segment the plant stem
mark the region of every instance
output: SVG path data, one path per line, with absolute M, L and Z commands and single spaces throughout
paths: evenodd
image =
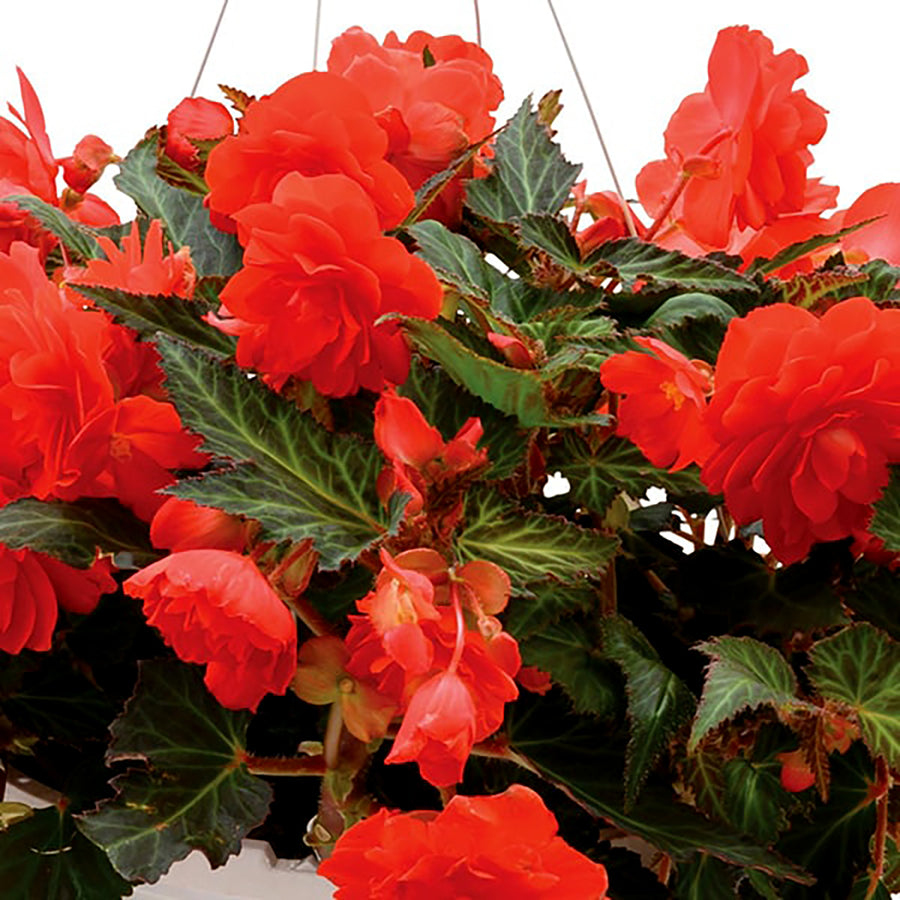
M 649 228 L 645 236 L 645 241 L 651 241 L 682 194 L 689 180 L 690 176 L 682 172 L 679 175 L 679 180 L 674 189 L 666 201 L 663 207 Z
M 890 778 L 886 760 L 881 755 L 875 758 L 875 768 L 876 784 L 881 790 L 876 802 L 876 827 L 874 836 L 873 859 L 874 867 L 864 900 L 870 900 L 876 892 L 884 872 L 888 823 L 888 807 Z
M 331 704 L 323 745 L 324 749 L 323 756 L 327 770 L 332 770 L 337 768 L 339 760 L 339 750 L 340 740 L 343 728 L 342 710 L 340 700 Z
M 258 775 L 283 776 L 323 776 L 326 771 L 325 759 L 323 755 L 300 757 L 260 757 L 248 754 L 243 757 L 243 762 L 251 773 Z
M 617 585 L 615 557 L 609 563 L 603 577 L 602 584 L 602 591 L 600 603 L 600 614 L 605 618 L 617 615 Z

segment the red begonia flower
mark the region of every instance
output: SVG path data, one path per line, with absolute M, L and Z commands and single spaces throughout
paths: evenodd
M 40 651 L 50 650 L 52 633 L 57 619 L 57 602 L 53 586 L 36 554 L 28 550 L 13 551 L 0 544 L 0 650 L 14 655 L 25 648 Z
M 10 429 L 4 433 L 4 451 L 20 458 L 26 466 L 19 476 L 28 493 L 45 499 L 63 476 L 66 449 L 87 420 L 113 403 L 113 390 L 103 358 L 110 345 L 109 320 L 73 305 L 59 288 L 47 280 L 36 249 L 16 242 L 8 255 L 0 253 L 0 405 L 10 413 Z
M 113 566 L 110 557 L 97 558 L 88 569 L 77 569 L 59 560 L 44 554 L 35 554 L 52 584 L 59 606 L 68 611 L 80 614 L 88 614 L 96 608 L 101 595 L 115 591 L 118 586 L 112 576 Z
M 653 217 L 661 214 L 686 176 L 688 180 L 669 217 L 680 228 L 709 248 L 727 247 L 733 226 L 757 229 L 785 214 L 817 212 L 834 205 L 837 188 L 808 192 L 807 168 L 813 159 L 807 147 L 820 141 L 826 127 L 825 110 L 807 97 L 804 91 L 792 90 L 794 81 L 809 71 L 805 59 L 791 49 L 775 55 L 771 41 L 760 32 L 737 26 L 720 30 L 709 60 L 706 90 L 686 97 L 672 117 L 665 133 L 666 159 L 650 163 L 638 174 L 637 187 L 642 204 Z
M 57 619 L 59 605 L 72 612 L 84 614 L 91 612 L 97 605 L 100 595 L 115 590 L 116 584 L 110 574 L 111 565 L 108 560 L 98 561 L 89 569 L 79 570 L 51 557 L 26 549 L 13 551 L 0 543 L 0 650 L 14 655 L 25 649 L 45 651 L 50 649 L 52 635 Z
M 207 507 L 176 497 L 169 497 L 155 513 L 150 525 L 150 538 L 155 547 L 177 551 L 193 549 L 216 549 L 240 552 L 244 550 L 255 527 L 253 522 L 215 508 Z
M 331 856 L 319 866 L 319 873 L 337 885 L 336 900 L 391 900 L 402 895 L 410 900 L 438 900 L 514 898 L 520 900 L 605 900 L 609 882 L 605 868 L 572 849 L 557 834 L 558 824 L 537 793 L 521 785 L 513 785 L 502 793 L 491 796 L 454 796 L 443 811 L 400 813 L 384 809 L 352 826 L 338 840 Z
M 210 188 L 208 203 L 213 212 L 230 217 L 249 205 L 268 202 L 282 178 L 293 171 L 308 176 L 339 173 L 358 184 L 374 205 L 380 230 L 396 227 L 414 206 L 414 195 L 402 173 L 384 159 L 388 139 L 376 121 L 368 101 L 358 87 L 332 73 L 314 72 L 297 76 L 279 87 L 274 93 L 251 103 L 242 119 L 238 136 L 227 137 L 210 152 L 205 175 Z
M 900 183 L 883 183 L 867 190 L 843 213 L 834 217 L 841 228 L 851 226 L 873 218 L 878 220 L 842 238 L 840 246 L 850 261 L 857 263 L 870 259 L 883 259 L 895 265 L 900 264 Z
M 166 130 L 165 153 L 185 169 L 195 171 L 202 167 L 202 161 L 196 143 L 215 140 L 232 135 L 234 126 L 231 114 L 223 104 L 203 98 L 188 97 L 184 99 L 168 114 Z
M 357 26 L 333 40 L 327 71 L 343 76 L 357 86 L 365 95 L 390 141 L 385 158 L 402 172 L 414 189 L 422 185 L 428 178 L 448 167 L 468 146 L 488 136 L 494 128 L 493 111 L 504 97 L 500 82 L 492 72 L 492 60 L 481 48 L 454 35 L 436 37 L 418 30 L 402 43 L 394 32 L 388 34 L 383 44 Z M 426 215 L 452 225 L 460 219 L 463 194 L 462 175 L 456 177 L 430 206 Z M 471 176 L 474 169 L 470 165 L 464 176 Z
M 782 763 L 780 774 L 781 785 L 786 790 L 793 793 L 802 792 L 815 784 L 816 776 L 809 764 L 803 751 L 799 750 L 777 754 L 776 758 Z
M 393 703 L 403 722 L 387 762 L 416 761 L 425 779 L 442 786 L 458 782 L 473 744 L 493 734 L 502 724 L 505 704 L 519 695 L 514 679 L 522 664 L 517 644 L 493 615 L 504 608 L 510 595 L 510 578 L 495 563 L 474 560 L 451 572 L 442 557 L 434 550 L 419 547 L 391 557 L 382 549 L 383 566 L 373 591 L 356 603 L 365 616 L 351 616 L 351 628 L 345 642 L 349 656 L 344 669 L 358 683 L 370 686 L 378 695 Z
M 410 254 L 398 240 L 383 236 L 371 199 L 359 185 L 344 175 L 305 176 L 294 172 L 282 179 L 269 202 L 246 207 L 235 215 L 245 248 L 244 265 L 221 292 L 222 313 L 232 319 L 213 320 L 216 325 L 239 336 L 236 357 L 239 364 L 263 373 L 267 382 L 279 389 L 291 376 L 311 381 L 318 391 L 335 398 L 355 393 L 361 388 L 379 391 L 388 383 L 398 384 L 406 379 L 411 355 L 396 322 L 375 322 L 390 312 L 431 319 L 439 315 L 443 291 L 434 273 L 424 261 Z
M 107 258 L 90 259 L 84 267 L 69 267 L 64 271 L 67 285 L 96 285 L 115 288 L 134 294 L 181 297 L 187 299 L 193 297 L 196 275 L 188 246 L 174 252 L 170 243 L 165 250 L 161 221 L 153 219 L 150 223 L 142 246 L 137 222 L 132 223 L 131 231 L 122 237 L 121 249 L 107 237 L 101 235 L 98 240 Z M 112 345 L 104 357 L 118 399 L 142 392 L 162 401 L 167 397 L 162 384 L 164 376 L 160 366 L 158 353 L 152 343 L 136 340 L 136 333 L 122 325 L 109 328 Z M 75 290 L 69 293 L 76 305 L 86 305 L 91 302 Z M 112 316 L 107 315 L 111 324 Z
M 97 237 L 107 259 L 96 258 L 89 260 L 83 269 L 67 269 L 66 278 L 70 284 L 98 285 L 115 288 L 134 294 L 177 296 L 188 299 L 192 298 L 197 275 L 187 246 L 175 252 L 169 242 L 164 249 L 162 224 L 157 218 L 150 221 L 142 247 L 137 221 L 133 222 L 130 232 L 122 238 L 121 249 L 111 240 L 104 236 Z
M 62 167 L 64 180 L 71 189 L 80 194 L 84 194 L 101 176 L 107 165 L 120 159 L 114 154 L 111 146 L 96 135 L 87 135 L 78 142 L 72 156 L 59 160 Z
M 62 499 L 74 499 L 80 496 L 114 496 L 133 509 L 139 517 L 150 520 L 166 499 L 158 490 L 176 482 L 170 470 L 186 468 L 200 468 L 208 462 L 208 456 L 196 450 L 201 439 L 183 429 L 179 415 L 172 404 L 141 395 L 118 401 L 90 419 L 71 442 L 65 455 L 66 484 L 56 491 Z
M 688 359 L 674 348 L 655 338 L 635 337 L 634 341 L 649 352 L 628 351 L 609 358 L 601 365 L 600 376 L 607 389 L 626 396 L 619 400 L 617 434 L 631 439 L 654 465 L 674 471 L 695 462 L 702 463 L 712 448 L 704 421 L 707 394 L 711 387 L 711 368 L 702 361 Z
M 780 304 L 759 309 L 731 322 L 717 360 L 715 391 L 708 408 L 706 422 L 716 446 L 703 466 L 703 480 L 712 492 L 724 492 L 726 504 L 739 525 L 762 519 L 765 539 L 782 563 L 801 561 L 814 542 L 835 540 L 866 532 L 873 504 L 888 482 L 888 464 L 900 462 L 900 310 L 880 309 L 863 297 L 841 301 L 819 318 L 801 308 Z
M 419 675 L 430 670 L 433 657 L 432 646 L 425 637 L 420 626 L 423 621 L 440 619 L 440 614 L 434 604 L 435 586 L 432 580 L 446 579 L 447 564 L 436 551 L 425 548 L 417 548 L 400 554 L 394 559 L 384 548 L 380 552 L 383 567 L 377 578 L 374 589 L 357 602 L 358 609 L 367 615 L 381 638 L 386 653 L 412 675 Z
M 610 191 L 595 192 L 587 195 L 586 181 L 582 180 L 572 187 L 574 206 L 571 227 L 584 257 L 605 242 L 630 236 L 630 230 L 626 221 L 622 200 L 617 193 Z M 636 215 L 631 214 L 630 218 L 638 237 L 644 238 L 646 228 Z M 583 229 L 577 230 L 583 213 L 588 213 L 593 220 L 592 224 Z
M 0 196 L 15 194 L 32 194 L 51 205 L 59 207 L 70 217 L 88 224 L 103 226 L 118 224 L 118 216 L 107 204 L 92 195 L 77 192 L 60 200 L 56 187 L 58 165 L 51 148 L 40 103 L 32 86 L 21 70 L 17 68 L 22 98 L 23 116 L 9 104 L 10 113 L 25 127 L 25 133 L 8 119 L 0 117 Z M 0 251 L 7 252 L 14 241 L 23 241 L 37 247 L 43 257 L 56 245 L 56 238 L 42 227 L 37 220 L 12 203 L 2 202 L 0 206 Z M 83 217 L 86 213 L 94 221 L 86 222 Z M 82 207 L 89 206 L 89 211 Z
M 471 692 L 459 675 L 454 672 L 443 671 L 433 676 L 416 690 L 408 706 L 392 748 L 385 763 L 415 761 L 419 767 L 422 777 L 439 788 L 461 782 L 465 764 L 475 740 L 476 726 L 476 708 Z
M 284 694 L 295 671 L 297 656 L 296 629 L 290 612 L 251 560 L 236 553 L 220 550 L 189 550 L 172 554 L 138 572 L 124 583 L 125 593 L 143 599 L 143 609 L 149 623 L 160 630 L 165 641 L 184 662 L 206 664 L 205 684 L 218 701 L 227 708 L 255 710 L 266 693 Z
M 406 507 L 407 517 L 422 512 L 429 488 L 433 486 L 442 487 L 449 481 L 486 464 L 488 460 L 486 448 L 475 449 L 484 432 L 478 417 L 469 418 L 450 441 L 445 442 L 438 430 L 429 424 L 413 401 L 399 396 L 392 389 L 384 392 L 375 406 L 374 440 L 392 465 L 379 475 L 377 488 L 380 497 L 385 504 L 396 491 L 408 493 L 412 496 Z

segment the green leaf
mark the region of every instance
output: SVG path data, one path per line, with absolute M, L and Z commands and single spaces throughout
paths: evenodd
M 702 738 L 719 725 L 745 709 L 752 709 L 762 705 L 780 706 L 798 702 L 796 698 L 797 684 L 795 675 L 788 664 L 777 650 L 751 638 L 725 636 L 699 644 L 697 648 L 711 657 L 703 692 L 688 745 L 689 750 L 694 749 Z
M 219 274 L 232 275 L 241 267 L 242 251 L 234 235 L 223 233 L 213 226 L 202 198 L 193 193 L 173 187 L 160 178 L 156 171 L 156 136 L 152 135 L 142 141 L 126 156 L 114 181 L 119 190 L 131 197 L 147 216 L 161 220 L 170 239 L 176 247 L 189 246 L 193 263 L 199 276 Z
M 884 541 L 885 549 L 893 551 L 900 551 L 900 466 L 892 466 L 890 470 L 890 480 L 881 497 L 874 505 L 875 513 L 870 525 L 870 531 Z
M 45 202 L 36 196 L 15 194 L 3 198 L 4 202 L 14 202 L 17 206 L 33 215 L 42 225 L 59 239 L 66 249 L 82 260 L 88 260 L 94 258 L 105 258 L 103 251 L 91 230 L 69 218 L 60 209 Z
M 495 143 L 491 174 L 487 178 L 471 180 L 467 186 L 467 205 L 476 214 L 497 222 L 507 222 L 528 213 L 556 213 L 562 208 L 582 167 L 567 162 L 558 145 L 551 140 L 546 127 L 539 122 L 538 114 L 532 110 L 529 96 L 499 134 Z
M 447 167 L 431 176 L 415 190 L 415 206 L 401 224 L 399 228 L 406 228 L 417 222 L 428 211 L 429 207 L 450 184 L 459 176 L 471 171 L 470 166 L 472 162 L 478 155 L 482 147 L 492 139 L 493 135 L 488 136 L 472 145 L 450 162 Z
M 468 238 L 450 231 L 436 220 L 426 220 L 406 229 L 419 245 L 418 254 L 434 269 L 443 283 L 448 284 L 464 296 L 486 301 L 494 312 L 516 322 L 531 322 L 536 315 L 564 304 L 589 308 L 601 305 L 605 296 L 601 291 L 591 290 L 569 291 L 563 294 L 551 289 L 537 287 L 520 278 L 511 278 L 487 262 L 480 248 Z
M 121 554 L 120 561 L 123 567 L 142 567 L 157 559 L 160 554 L 150 546 L 147 525 L 115 500 L 86 498 L 71 502 L 24 498 L 8 504 L 0 510 L 0 542 L 12 549 L 29 548 L 49 555 L 77 568 L 89 568 L 95 560 L 98 551 Z
M 852 295 L 856 296 L 860 292 L 855 289 L 857 285 L 864 285 L 869 279 L 865 273 L 844 268 L 806 273 L 797 273 L 780 287 L 781 302 L 807 309 L 813 308 L 827 296 L 843 293 L 844 289 L 853 287 Z
M 823 697 L 844 702 L 852 708 L 858 719 L 862 738 L 873 756 L 883 756 L 892 768 L 900 768 L 900 644 L 867 622 L 848 627 L 816 644 L 810 652 L 811 664 L 807 671 L 811 682 Z
M 465 523 L 456 540 L 457 551 L 463 560 L 484 559 L 494 562 L 506 571 L 516 587 L 526 587 L 528 583 L 551 576 L 563 580 L 572 580 L 584 575 L 596 575 L 610 562 L 618 547 L 618 541 L 600 532 L 575 525 L 562 518 L 527 511 L 488 488 L 472 489 L 466 499 Z
M 676 472 L 669 472 L 657 468 L 645 458 L 635 445 L 623 438 L 609 437 L 598 443 L 573 430 L 563 432 L 561 444 L 551 457 L 551 465 L 559 467 L 570 481 L 573 498 L 580 504 L 595 512 L 602 513 L 619 492 L 625 491 L 634 499 L 642 498 L 650 486 L 665 488 L 672 496 L 697 495 L 708 495 L 699 477 L 699 472 L 693 467 Z
M 779 782 L 780 764 L 776 762 L 768 765 L 740 757 L 728 761 L 724 766 L 725 800 L 728 811 L 727 820 L 736 827 L 764 843 L 771 844 L 787 826 L 788 822 L 783 808 L 786 792 Z
M 842 294 L 842 299 L 853 296 L 864 295 L 876 302 L 898 299 L 897 283 L 900 279 L 900 267 L 894 266 L 883 260 L 872 260 L 861 267 L 860 271 L 869 277 L 865 283 L 848 288 Z
M 143 338 L 151 337 L 160 331 L 222 355 L 233 355 L 236 343 L 235 339 L 201 320 L 201 316 L 209 310 L 205 304 L 173 296 L 131 294 L 115 288 L 72 284 L 73 288 L 113 315 L 117 322 L 135 329 Z
M 0 832 L 0 895 L 11 900 L 110 900 L 132 895 L 132 887 L 116 873 L 104 853 L 78 831 L 69 813 L 53 806 L 35 811 L 33 815 Z
M 591 637 L 591 629 L 585 619 L 573 618 L 547 625 L 520 645 L 523 661 L 527 665 L 536 666 L 550 674 L 553 681 L 564 689 L 577 712 L 607 717 L 617 716 L 621 710 L 622 690 L 617 671 L 600 653 L 598 639 Z
M 561 306 L 535 317 L 530 321 L 519 325 L 519 331 L 544 343 L 549 351 L 555 349 L 556 345 L 571 342 L 599 342 L 603 344 L 617 336 L 615 320 L 605 316 L 592 315 L 590 310 L 573 306 Z
M 801 816 L 793 817 L 790 828 L 780 838 L 777 849 L 816 875 L 823 892 L 814 895 L 794 885 L 782 885 L 781 896 L 786 900 L 807 900 L 811 895 L 837 899 L 849 897 L 854 880 L 866 872 L 871 860 L 870 844 L 875 827 L 876 809 L 869 792 L 874 779 L 873 766 L 864 747 L 858 741 L 844 754 L 834 754 L 829 758 L 832 777 L 828 803 L 817 802 Z
M 798 632 L 809 634 L 846 623 L 847 618 L 835 584 L 834 572 L 843 563 L 834 544 L 816 546 L 806 561 L 772 571 L 763 559 L 738 539 L 725 546 L 706 547 L 683 558 L 680 564 L 679 597 L 683 605 L 703 615 L 706 622 L 704 634 L 751 630 L 756 636 L 774 634 L 789 640 Z
M 546 252 L 554 262 L 577 274 L 585 271 L 590 267 L 583 265 L 579 246 L 568 225 L 555 215 L 524 215 L 519 225 L 520 236 L 526 244 Z
M 105 740 L 109 724 L 118 711 L 118 706 L 71 661 L 61 654 L 35 654 L 36 669 L 25 673 L 21 683 L 8 697 L 0 700 L 3 713 L 17 726 L 45 741 L 52 740 L 78 745 L 88 739 Z
M 454 286 L 460 293 L 477 296 L 490 302 L 492 307 L 509 291 L 510 280 L 493 266 L 487 263 L 479 247 L 466 237 L 452 232 L 437 220 L 426 220 L 406 229 L 418 245 L 417 255 L 421 256 L 435 271 L 441 280 Z
M 677 867 L 677 875 L 672 896 L 677 900 L 735 900 L 737 883 L 741 873 L 718 859 L 705 853 L 698 853 L 688 862 Z
M 747 882 L 758 895 L 765 900 L 780 900 L 780 895 L 776 890 L 769 876 L 757 870 L 749 870 L 746 874 Z
M 852 611 L 855 619 L 867 621 L 884 631 L 895 640 L 900 640 L 900 619 L 897 615 L 897 575 L 887 567 L 861 561 L 856 566 L 851 590 L 841 593 L 847 608 Z M 846 618 L 842 622 L 834 624 L 847 624 Z
M 490 465 L 487 477 L 501 479 L 511 476 L 524 461 L 528 445 L 529 432 L 521 427 L 515 418 L 503 414 L 494 407 L 475 396 L 462 394 L 457 386 L 441 368 L 436 366 L 428 367 L 417 359 L 412 362 L 408 378 L 398 389 L 399 394 L 414 401 L 429 423 L 437 427 L 445 441 L 451 440 L 470 417 L 478 417 L 485 432 L 478 446 L 487 448 Z
M 713 295 L 695 292 L 673 296 L 667 300 L 645 321 L 645 326 L 680 325 L 686 320 L 692 319 L 713 318 L 725 324 L 737 315 L 735 311 L 727 302 Z
M 512 751 L 533 766 L 544 778 L 561 787 L 578 803 L 627 833 L 642 837 L 678 862 L 687 862 L 697 851 L 704 851 L 731 864 L 759 869 L 782 878 L 791 878 L 807 884 L 812 880 L 803 870 L 726 825 L 710 822 L 701 814 L 677 801 L 668 786 L 648 782 L 637 802 L 627 813 L 623 808 L 623 743 L 616 734 L 611 734 L 606 721 L 565 712 L 550 694 L 544 698 L 520 697 L 509 711 L 509 738 Z
M 586 579 L 570 583 L 562 584 L 554 579 L 547 579 L 540 582 L 531 582 L 526 586 L 527 596 L 514 596 L 504 614 L 505 630 L 519 640 L 523 640 L 562 618 L 578 613 L 586 613 L 598 605 L 598 587 Z
M 414 318 L 403 318 L 404 328 L 418 349 L 431 359 L 439 362 L 447 373 L 456 383 L 502 412 L 516 417 L 522 426 L 568 426 L 578 424 L 602 424 L 606 418 L 593 414 L 571 417 L 557 413 L 552 407 L 547 396 L 547 388 L 537 371 L 513 368 L 477 354 L 438 323 Z
M 189 346 L 161 336 L 158 343 L 168 377 L 166 384 L 186 426 L 204 436 L 206 450 L 234 461 L 235 468 L 179 482 L 169 493 L 259 520 L 272 540 L 314 538 L 323 569 L 337 568 L 397 526 L 403 508 L 388 518 L 377 499 L 375 483 L 384 461 L 377 447 L 352 435 L 330 434 L 310 416 L 301 414 L 296 407 L 235 366 L 219 362 Z
M 625 809 L 633 804 L 650 771 L 678 729 L 692 718 L 697 703 L 687 687 L 661 660 L 655 649 L 638 629 L 622 615 L 604 619 L 602 626 L 604 654 L 620 665 L 625 676 L 630 732 L 625 771 Z
M 892 900 L 891 894 L 883 881 L 879 880 L 874 891 L 870 893 L 871 877 L 867 874 L 860 876 L 854 884 L 848 897 L 848 900 Z
M 806 240 L 790 245 L 782 250 L 769 260 L 762 258 L 754 259 L 748 267 L 746 272 L 751 276 L 757 274 L 767 275 L 817 249 L 837 243 L 844 236 L 848 235 L 880 218 L 876 217 L 839 230 L 831 234 L 814 236 Z
M 206 691 L 199 669 L 170 659 L 141 662 L 137 691 L 111 729 L 113 737 L 108 754 L 108 760 L 146 759 L 150 770 L 131 770 L 113 780 L 118 796 L 79 818 L 79 828 L 106 852 L 117 871 L 130 880 L 156 881 L 177 861 L 194 849 L 201 849 L 213 867 L 222 866 L 230 855 L 239 853 L 241 839 L 266 816 L 273 791 L 265 781 L 249 774 L 242 762 L 250 713 L 226 710 Z
M 725 266 L 710 259 L 690 257 L 678 251 L 669 251 L 634 238 L 626 238 L 608 242 L 594 250 L 584 262 L 585 268 L 593 274 L 619 278 L 629 291 L 638 280 L 649 282 L 656 288 L 677 287 L 687 292 L 692 291 L 708 292 L 749 291 L 757 293 L 759 289 L 755 283 Z

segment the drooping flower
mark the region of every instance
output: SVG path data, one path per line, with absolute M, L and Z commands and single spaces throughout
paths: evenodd
M 331 857 L 321 864 L 318 872 L 338 886 L 337 900 L 389 900 L 401 896 L 414 900 L 452 900 L 463 897 L 473 900 L 513 897 L 517 900 L 605 900 L 608 883 L 606 869 L 571 848 L 557 834 L 558 824 L 537 793 L 521 785 L 514 785 L 494 796 L 454 796 L 443 811 L 400 813 L 384 809 L 354 825 L 338 839 Z
M 493 112 L 503 98 L 502 86 L 492 71 L 492 60 L 481 48 L 454 35 L 434 36 L 419 30 L 402 43 L 394 32 L 389 33 L 382 44 L 359 27 L 350 28 L 333 41 L 327 71 L 344 76 L 365 94 L 389 140 L 386 159 L 400 170 L 414 189 L 420 187 L 428 178 L 448 167 L 466 148 L 488 136 L 494 128 Z M 479 156 L 474 168 L 471 164 L 445 188 L 425 214 L 451 225 L 459 220 L 464 190 L 462 178 L 485 172 Z
M 168 113 L 166 130 L 165 153 L 185 169 L 197 172 L 202 166 L 201 155 L 196 143 L 217 140 L 233 134 L 234 126 L 231 114 L 223 104 L 203 98 L 191 97 L 184 99 Z
M 712 492 L 723 491 L 728 509 L 740 525 L 762 520 L 765 539 L 782 563 L 801 561 L 814 542 L 866 535 L 873 504 L 888 482 L 888 464 L 900 461 L 900 310 L 878 309 L 869 299 L 860 297 L 846 300 L 830 308 L 820 319 L 801 308 L 780 304 L 759 309 L 731 322 L 717 361 L 715 390 L 705 420 L 716 445 L 703 467 L 703 480 Z
M 176 552 L 141 570 L 125 582 L 124 589 L 129 595 L 141 598 L 147 622 L 160 630 L 165 641 L 183 661 L 206 665 L 205 685 L 221 704 L 227 708 L 255 710 L 266 693 L 284 694 L 294 673 L 297 656 L 296 630 L 291 614 L 250 558 L 229 551 L 204 549 Z
M 699 360 L 688 360 L 683 354 L 656 338 L 636 337 L 634 341 L 649 352 L 628 351 L 607 359 L 600 367 L 601 380 L 608 389 L 624 396 L 619 399 L 617 434 L 632 440 L 654 465 L 674 471 L 695 462 L 702 463 L 712 448 L 704 420 L 706 408 L 706 395 L 711 389 L 711 366 Z
M 441 787 L 459 782 L 473 744 L 493 734 L 502 723 L 505 704 L 519 695 L 514 679 L 522 664 L 517 644 L 495 617 L 510 599 L 510 581 L 505 572 L 493 563 L 476 559 L 451 571 L 438 553 L 425 547 L 402 552 L 394 558 L 382 550 L 383 568 L 372 591 L 356 604 L 363 616 L 350 616 L 352 627 L 345 641 L 350 655 L 344 668 L 358 683 L 369 685 L 378 695 L 392 702 L 403 719 L 387 762 L 416 761 L 424 778 Z
M 826 131 L 825 110 L 792 84 L 808 71 L 806 60 L 791 49 L 775 55 L 771 41 L 760 32 L 737 25 L 720 31 L 710 56 L 708 68 L 709 80 L 704 91 L 686 97 L 672 117 L 665 133 L 666 159 L 649 163 L 638 175 L 637 188 L 643 207 L 654 217 L 664 214 L 670 204 L 666 227 L 680 230 L 709 249 L 727 247 L 734 227 L 757 229 L 786 214 L 819 212 L 835 204 L 837 188 L 812 187 L 806 173 L 812 159 L 808 146 L 817 143 Z
M 294 77 L 271 94 L 251 103 L 241 121 L 240 134 L 226 138 L 210 152 L 205 175 L 210 188 L 208 200 L 211 211 L 223 216 L 233 216 L 245 207 L 269 201 L 282 178 L 290 172 L 310 176 L 340 173 L 357 184 L 374 205 L 380 230 L 396 227 L 414 206 L 414 194 L 402 174 L 385 159 L 388 138 L 379 126 L 363 93 L 347 80 L 329 73 L 313 72 Z
M 75 193 L 84 194 L 100 178 L 107 165 L 118 160 L 110 145 L 95 135 L 87 135 L 78 142 L 72 156 L 59 160 L 66 183 Z
M 406 380 L 411 355 L 396 322 L 375 322 L 390 312 L 431 319 L 439 314 L 443 292 L 431 268 L 422 260 L 410 254 L 398 240 L 383 236 L 371 199 L 359 185 L 344 175 L 305 176 L 295 172 L 282 178 L 269 201 L 246 207 L 236 214 L 240 236 L 246 247 L 243 266 L 221 292 L 222 317 L 213 324 L 238 336 L 237 363 L 259 371 L 273 387 L 280 388 L 290 376 L 311 381 L 318 391 L 335 398 L 355 393 L 361 388 L 375 390 Z
M 587 182 L 583 180 L 575 184 L 572 189 L 573 205 L 572 223 L 570 227 L 577 240 L 581 253 L 585 256 L 607 241 L 628 237 L 630 233 L 623 201 L 616 192 L 603 191 L 587 194 Z M 631 214 L 630 219 L 638 237 L 644 237 L 646 228 L 635 215 Z M 584 213 L 589 214 L 592 220 L 591 224 L 579 230 L 580 221 Z
M 447 564 L 436 551 L 426 548 L 417 548 L 400 554 L 394 559 L 384 548 L 380 552 L 383 567 L 378 576 L 373 590 L 357 602 L 357 608 L 367 616 L 381 638 L 385 652 L 410 675 L 419 675 L 430 670 L 433 660 L 433 648 L 420 627 L 426 621 L 440 620 L 440 614 L 435 605 L 435 595 L 439 582 L 446 592 Z
M 488 461 L 486 448 L 476 449 L 484 432 L 480 421 L 476 416 L 469 418 L 450 441 L 445 442 L 437 429 L 429 424 L 413 401 L 399 396 L 392 390 L 386 390 L 375 406 L 374 438 L 391 465 L 382 472 L 378 481 L 378 494 L 385 503 L 397 490 L 411 495 L 406 508 L 406 516 L 415 515 L 422 511 L 427 496 L 432 489 L 443 490 L 448 483 L 486 465 Z

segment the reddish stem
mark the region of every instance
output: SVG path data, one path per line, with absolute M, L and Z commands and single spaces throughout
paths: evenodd
M 323 776 L 326 772 L 325 757 L 321 755 L 301 757 L 262 757 L 246 754 L 242 760 L 252 774 L 263 775 L 304 776 L 306 775 Z
M 450 583 L 450 596 L 455 615 L 457 631 L 454 651 L 445 674 L 451 675 L 455 674 L 465 646 L 465 626 L 458 589 L 458 582 L 453 579 Z
M 646 241 L 651 241 L 671 211 L 683 192 L 690 178 L 691 177 L 682 171 L 678 177 L 678 182 L 666 201 L 663 207 L 649 228 L 645 236 Z
M 647 232 L 645 237 L 645 241 L 651 241 L 682 194 L 688 182 L 692 176 L 683 171 L 678 174 L 678 181 L 666 202 Z M 708 140 L 698 152 L 697 156 L 703 156 L 710 152 L 722 141 L 732 133 L 732 129 L 726 127 Z
M 874 869 L 871 876 L 865 898 L 867 900 L 874 896 L 884 873 L 886 849 L 886 842 L 888 827 L 889 771 L 884 757 L 878 756 L 875 761 L 876 786 L 881 788 L 876 803 L 876 824 L 873 853 Z

